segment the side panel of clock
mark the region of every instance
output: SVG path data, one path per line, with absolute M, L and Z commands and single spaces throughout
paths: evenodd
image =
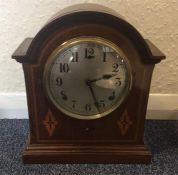
M 104 143 L 108 142 L 115 143 L 127 142 L 142 143 L 142 140 L 144 124 L 148 95 L 153 67 L 153 65 L 147 65 L 142 63 L 138 53 L 130 41 L 118 32 L 111 28 L 93 24 L 89 24 L 76 27 L 75 26 L 68 29 L 64 29 L 47 38 L 46 42 L 43 47 L 43 50 L 39 58 L 38 64 L 32 65 L 23 64 L 26 82 L 29 111 L 29 113 L 31 124 L 31 134 L 30 139 L 31 143 L 73 143 L 78 142 L 82 143 L 93 142 Z M 94 36 L 103 37 L 119 45 L 127 56 L 132 67 L 133 81 L 133 86 L 128 98 L 122 106 L 106 117 L 100 119 L 89 121 L 80 120 L 71 118 L 65 115 L 55 108 L 50 102 L 46 96 L 43 86 L 43 74 L 44 66 L 48 58 L 48 57 L 55 48 L 67 40 L 78 36 Z

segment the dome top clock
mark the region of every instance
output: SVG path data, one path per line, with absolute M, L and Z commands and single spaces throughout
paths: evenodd
M 148 39 L 144 39 L 136 29 L 118 14 L 110 9 L 100 5 L 92 4 L 79 4 L 65 9 L 50 19 L 46 25 L 40 30 L 34 38 L 26 38 L 11 57 L 22 64 L 24 72 L 28 105 L 30 130 L 28 145 L 23 154 L 23 159 L 24 163 L 149 163 L 151 159 L 151 155 L 143 141 L 144 124 L 151 80 L 152 74 L 155 64 L 165 58 L 164 54 L 152 43 Z

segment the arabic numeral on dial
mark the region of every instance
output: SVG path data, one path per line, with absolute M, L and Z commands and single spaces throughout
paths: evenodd
M 118 63 L 114 63 L 112 66 L 113 70 L 112 72 L 118 72 L 119 70 L 118 71 L 119 64 Z
M 63 100 L 67 100 L 68 98 L 65 92 L 66 91 L 61 91 L 60 93 L 62 97 Z
M 61 86 L 63 83 L 62 79 L 59 77 L 57 77 L 56 80 L 56 84 L 57 86 Z
M 115 91 L 111 92 L 113 93 L 107 98 L 111 101 L 115 99 Z
M 61 73 L 64 72 L 66 73 L 69 72 L 70 69 L 68 64 L 66 63 L 60 63 L 60 71 Z
M 103 52 L 103 62 L 106 62 L 106 52 Z
M 91 59 L 95 57 L 94 54 L 94 49 L 92 48 L 85 48 L 85 58 L 87 59 Z
M 71 62 L 78 62 L 78 52 L 74 52 L 76 53 L 72 53 L 72 57 L 73 57 Z
M 91 111 L 92 107 L 91 109 L 91 104 L 86 104 L 85 107 L 86 112 L 87 112 Z
M 76 106 L 76 100 L 72 100 L 72 107 L 75 108 Z
M 95 106 L 99 108 L 104 108 L 105 106 L 105 101 L 104 100 L 100 100 L 100 101 L 95 103 Z
M 115 84 L 117 86 L 121 86 L 122 82 L 121 84 L 121 78 L 118 77 L 114 79 L 116 80 Z

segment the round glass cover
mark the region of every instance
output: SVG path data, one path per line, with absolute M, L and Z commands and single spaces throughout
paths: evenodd
M 131 69 L 128 60 L 120 48 L 110 41 L 102 38 L 94 37 L 82 37 L 78 38 L 75 38 L 64 43 L 57 48 L 50 56 L 46 64 L 44 74 L 44 84 L 46 92 L 50 100 L 57 108 L 68 116 L 80 119 L 96 119 L 107 115 L 120 106 L 129 93 L 130 89 L 131 89 L 132 79 Z

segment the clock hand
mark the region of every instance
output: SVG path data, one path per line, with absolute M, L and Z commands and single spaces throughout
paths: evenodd
M 89 88 L 93 98 L 95 106 L 97 109 L 99 113 L 101 113 L 99 108 L 98 105 L 97 99 L 94 92 L 93 88 L 91 84 L 91 82 L 92 81 L 88 80 L 87 79 L 86 84 Z
M 90 79 L 90 83 L 92 83 L 103 79 L 106 80 L 107 80 L 117 75 L 118 74 L 106 74 L 102 76 L 102 77 L 91 80 Z

